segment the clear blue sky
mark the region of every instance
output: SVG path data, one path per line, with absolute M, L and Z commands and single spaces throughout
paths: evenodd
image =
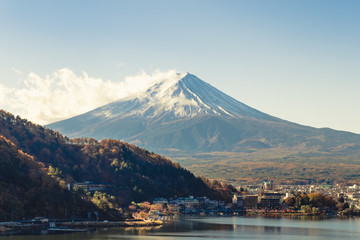
M 0 87 L 14 89 L 24 88 L 23 81 L 31 71 L 43 77 L 65 67 L 80 75 L 83 70 L 91 77 L 118 82 L 123 81 L 125 77 L 138 74 L 142 70 L 150 74 L 157 69 L 164 71 L 175 69 L 180 72 L 190 72 L 242 102 L 269 114 L 297 123 L 318 127 L 328 127 L 360 133 L 360 1 L 300 0 L 272 1 L 268 0 L 228 1 L 193 0 L 169 1 L 136 0 L 126 1 L 100 1 L 84 0 L 72 1 L 26 0 L 0 0 Z M 4 107 L 11 111 L 11 106 L 0 103 L 0 107 Z

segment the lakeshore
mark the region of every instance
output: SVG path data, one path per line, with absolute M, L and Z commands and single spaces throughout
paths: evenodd
M 161 226 L 163 223 L 163 221 L 157 220 L 139 220 L 129 219 L 124 221 L 62 221 L 46 222 L 30 223 L 26 221 L 8 222 L 0 222 L 0 235 L 36 234 L 42 234 L 66 232 L 76 232 L 91 231 L 100 228 L 133 227 L 144 227 Z
M 360 218 L 346 218 L 311 216 L 286 217 L 282 216 L 276 217 L 261 216 L 257 215 L 253 216 L 192 216 L 186 215 L 172 221 L 157 226 L 121 227 L 98 227 L 92 231 L 84 232 L 68 232 L 65 234 L 59 234 L 49 233 L 35 236 L 23 235 L 1 236 L 0 240 L 88 240 L 119 239 L 136 240 L 140 239 L 155 240 L 169 240 L 167 239 L 180 240 L 217 239 L 227 240 L 236 239 L 247 239 L 258 240 L 263 239 L 278 240 L 293 239 L 291 240 L 310 239 L 327 240 L 350 239 L 358 239 L 360 232 L 359 226 L 360 222 Z
M 259 210 L 250 210 L 250 211 L 226 213 L 220 212 L 215 215 L 211 214 L 182 214 L 180 215 L 163 217 L 164 221 L 160 220 L 129 219 L 122 221 L 64 221 L 54 220 L 47 222 L 30 223 L 30 221 L 4 222 L 0 222 L 0 236 L 13 235 L 47 235 L 82 232 L 96 231 L 99 229 L 135 229 L 153 229 L 153 227 L 159 227 L 168 226 L 179 222 L 196 219 L 202 221 L 208 219 L 217 219 L 221 221 L 221 219 L 243 219 L 243 221 L 253 221 L 253 219 L 278 219 L 303 220 L 331 220 L 329 219 L 349 220 L 354 219 L 360 222 L 360 218 L 352 216 L 338 215 L 333 215 L 321 213 L 286 212 L 280 211 L 266 211 L 258 209 Z

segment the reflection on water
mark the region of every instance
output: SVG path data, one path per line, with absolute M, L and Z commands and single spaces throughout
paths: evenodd
M 127 239 L 131 240 L 140 239 L 146 239 L 153 240 L 158 239 L 162 240 L 185 239 L 189 240 L 206 239 L 289 239 L 297 240 L 298 239 L 322 239 L 326 240 L 345 239 L 360 239 L 360 219 L 351 218 L 349 219 L 335 219 L 301 218 L 294 219 L 286 218 L 243 217 L 198 217 L 196 218 L 183 218 L 176 222 L 162 226 L 152 227 L 128 228 L 119 228 L 99 229 L 93 232 L 53 235 L 27 236 L 6 236 L 0 237 L 0 240 L 85 240 L 104 240 Z

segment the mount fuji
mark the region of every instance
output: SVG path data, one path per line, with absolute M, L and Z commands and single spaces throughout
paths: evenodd
M 317 146 L 318 150 L 332 149 L 344 144 L 360 144 L 360 135 L 328 129 L 320 129 L 304 126 L 286 121 L 269 115 L 250 107 L 227 95 L 190 73 L 176 74 L 176 77 L 155 82 L 145 91 L 137 93 L 98 108 L 92 111 L 46 126 L 71 137 L 93 137 L 97 139 L 108 138 L 114 138 L 129 142 L 148 149 L 162 153 L 171 152 L 186 152 L 190 153 L 211 152 L 251 152 L 267 148 L 303 146 L 310 147 Z

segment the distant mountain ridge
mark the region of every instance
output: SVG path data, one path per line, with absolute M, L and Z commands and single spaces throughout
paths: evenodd
M 301 144 L 323 148 L 334 148 L 340 144 L 349 143 L 360 144 L 360 135 L 338 131 L 308 127 L 285 121 L 269 115 L 250 107 L 223 93 L 209 84 L 189 73 L 184 73 L 170 79 L 159 81 L 150 86 L 146 91 L 137 93 L 131 96 L 111 103 L 75 117 L 48 125 L 48 127 L 59 131 L 71 137 L 89 136 L 97 139 L 108 138 L 121 139 L 155 151 L 163 153 L 169 150 L 183 151 L 195 153 L 212 151 L 235 151 L 242 152 L 255 151 L 259 149 L 283 146 L 291 147 Z

